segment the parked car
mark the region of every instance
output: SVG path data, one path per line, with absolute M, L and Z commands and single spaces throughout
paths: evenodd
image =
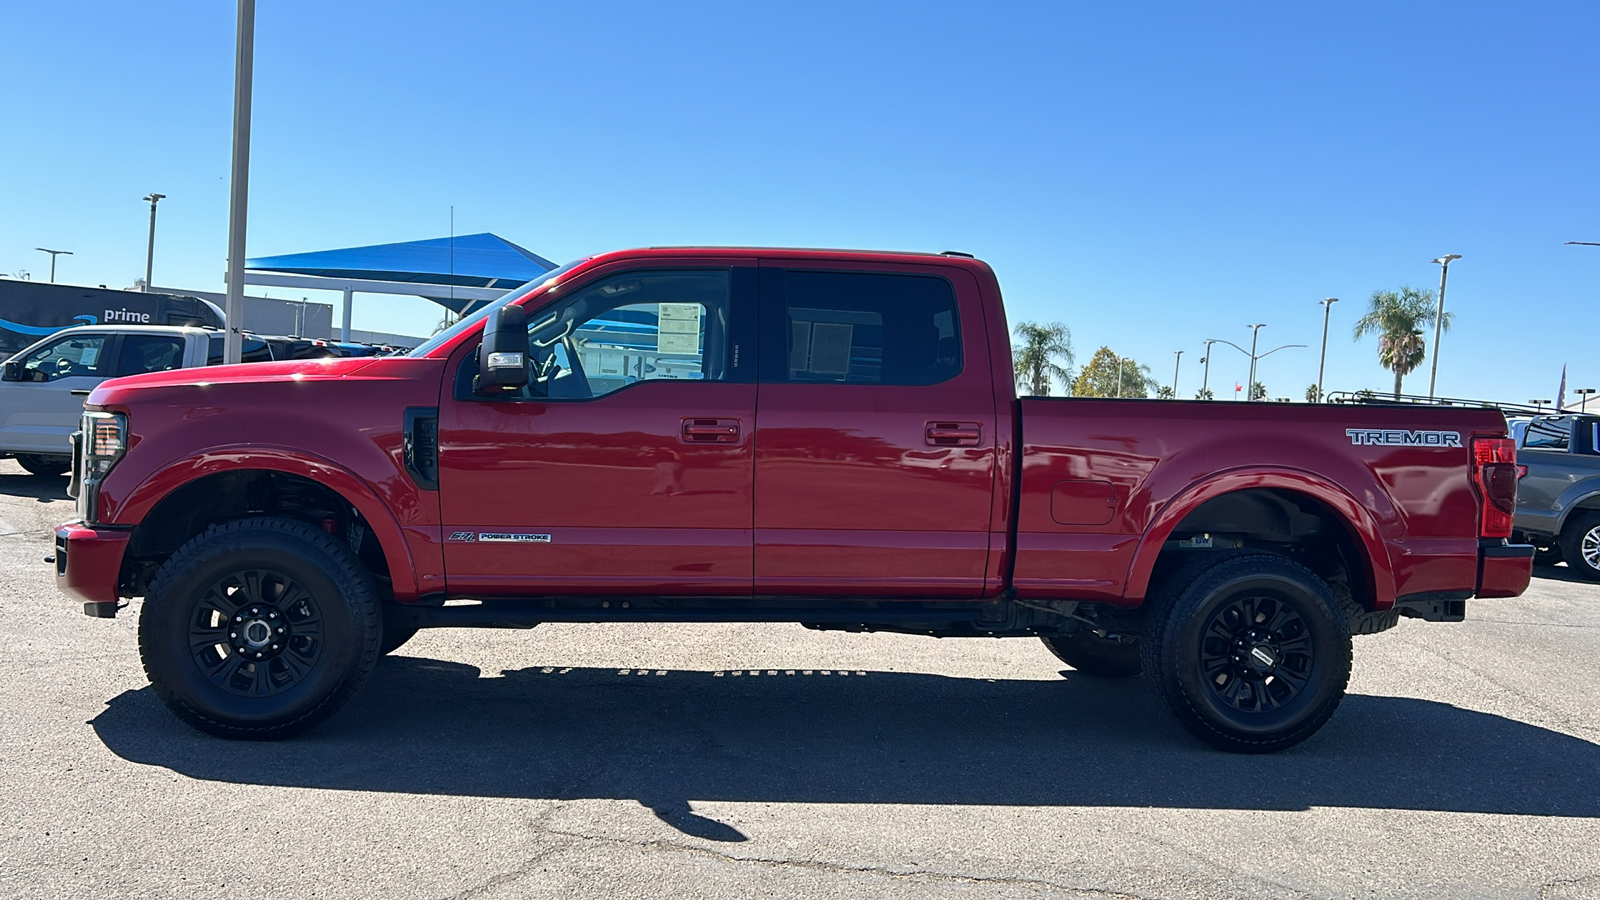
M 95 387 L 108 378 L 204 365 L 209 332 L 199 328 L 168 326 L 101 326 L 65 328 L 25 349 L 6 362 L 0 374 L 0 456 L 14 456 L 27 471 L 39 475 L 62 475 L 71 466 L 70 434 L 78 429 L 85 399 Z
M 1402 616 L 1459 622 L 1470 598 L 1514 598 L 1529 584 L 1533 547 L 1508 544 L 1516 498 L 1515 446 L 1496 410 L 1017 397 L 1001 289 L 991 268 L 967 255 L 684 248 L 610 253 L 563 267 L 473 314 L 403 357 L 353 358 L 149 374 L 105 382 L 89 397 L 73 484 L 79 516 L 55 532 L 56 581 L 93 616 L 114 617 L 127 599 L 142 597 L 139 650 L 157 696 L 186 723 L 226 738 L 280 738 L 308 729 L 340 708 L 386 654 L 424 627 L 529 627 L 548 622 L 792 621 L 813 628 L 952 636 L 1038 637 L 1067 664 L 1090 675 L 1147 674 L 1176 718 L 1198 738 L 1228 750 L 1263 753 L 1296 744 L 1322 728 L 1343 697 L 1351 668 L 1351 634 L 1386 630 Z
M 61 329 L 25 349 L 4 364 L 0 377 L 0 458 L 13 455 L 26 470 L 37 475 L 58 476 L 69 471 L 72 455 L 69 435 L 79 427 L 84 400 L 96 386 L 107 378 L 222 364 L 224 333 L 203 328 L 145 325 L 99 325 Z M 335 355 L 304 339 L 244 334 L 241 359 L 245 362 L 320 358 Z
M 1542 562 L 1553 563 L 1565 560 L 1573 572 L 1589 580 L 1600 581 L 1600 416 L 1579 414 L 1541 415 L 1511 418 L 1512 433 L 1518 445 L 1518 462 L 1522 468 L 1514 526 L 1518 539 L 1536 545 Z

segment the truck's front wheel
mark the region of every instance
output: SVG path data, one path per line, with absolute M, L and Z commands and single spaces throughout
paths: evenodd
M 1326 583 L 1304 567 L 1276 554 L 1249 553 L 1185 571 L 1172 578 L 1152 598 L 1144 640 L 1144 663 L 1158 694 L 1188 731 L 1214 746 L 1234 752 L 1261 753 L 1284 749 L 1307 739 L 1328 721 L 1343 697 L 1351 669 L 1351 640 L 1346 617 Z
M 282 518 L 255 518 L 214 526 L 186 543 L 163 564 L 148 587 L 139 627 L 140 655 L 157 696 L 182 720 L 203 731 L 229 738 L 277 739 L 309 729 L 331 715 L 348 700 L 375 664 L 382 632 L 379 605 L 369 580 L 350 551 L 330 535 L 306 523 Z

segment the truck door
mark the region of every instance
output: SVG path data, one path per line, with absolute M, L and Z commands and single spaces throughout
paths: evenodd
M 458 596 L 596 594 L 749 596 L 752 578 L 752 489 L 755 407 L 755 268 L 749 261 L 705 260 L 690 264 L 674 259 L 670 267 L 607 266 L 588 275 L 529 313 L 530 386 L 512 397 L 474 395 L 477 341 L 454 356 L 441 400 L 439 486 L 448 590 Z
M 69 435 L 78 428 L 84 398 L 102 381 L 112 375 L 111 349 L 115 335 L 111 333 L 81 332 L 59 336 L 17 356 L 15 367 L 8 363 L 6 376 L 16 375 L 0 385 L 0 450 L 16 453 L 71 455 Z
M 843 272 L 838 264 L 763 259 L 761 273 L 761 376 L 756 439 L 755 591 L 759 595 L 841 595 L 969 598 L 981 596 L 989 548 L 989 526 L 995 487 L 996 416 L 981 301 L 976 280 L 962 270 L 933 266 Z

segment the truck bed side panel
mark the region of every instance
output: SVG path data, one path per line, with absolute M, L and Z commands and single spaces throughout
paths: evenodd
M 1397 595 L 1475 588 L 1479 505 L 1470 477 L 1472 436 L 1505 434 L 1504 418 L 1492 411 L 1429 408 L 1175 401 L 1136 401 L 1062 398 L 1020 400 L 1023 450 L 1015 584 L 1020 597 L 1086 599 L 1137 605 L 1163 540 L 1179 524 L 1174 515 L 1217 491 L 1263 487 L 1307 494 L 1334 508 L 1375 557 L 1371 566 L 1380 607 L 1389 605 Z M 1348 433 L 1352 429 L 1446 432 L 1442 446 L 1369 443 Z

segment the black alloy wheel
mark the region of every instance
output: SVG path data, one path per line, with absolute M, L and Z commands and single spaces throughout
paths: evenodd
M 314 597 L 289 575 L 274 570 L 250 569 L 229 573 L 210 586 L 196 603 L 188 634 L 197 665 L 216 686 L 242 698 L 268 696 L 288 690 L 303 681 L 319 664 L 324 646 L 322 618 Z
M 305 731 L 327 718 L 350 698 L 374 666 L 382 635 L 380 609 L 370 580 L 348 547 L 317 527 L 296 520 L 262 517 L 215 525 L 186 543 L 159 568 L 147 591 L 138 628 L 141 657 L 156 694 L 181 720 L 202 731 L 230 738 L 277 739 Z
M 1301 565 L 1273 553 L 1249 553 L 1190 564 L 1168 579 L 1152 599 L 1144 645 L 1144 664 L 1159 695 L 1188 731 L 1220 749 L 1250 753 L 1275 752 L 1305 740 L 1327 723 L 1343 697 L 1351 666 L 1351 638 L 1346 615 L 1326 583 Z

